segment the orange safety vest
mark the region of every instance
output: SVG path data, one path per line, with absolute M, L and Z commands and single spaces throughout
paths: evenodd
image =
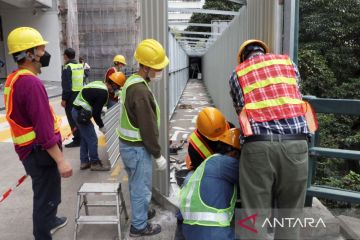
M 189 144 L 191 144 L 198 153 L 204 160 L 210 156 L 213 155 L 213 151 L 212 150 L 206 143 L 202 136 L 198 133 L 197 129 L 190 135 L 189 140 Z M 187 153 L 186 160 L 186 165 L 189 170 L 192 169 L 191 164 L 191 159 L 189 155 Z
M 26 69 L 20 69 L 22 70 L 17 70 L 12 73 L 7 77 L 5 85 L 4 94 L 4 100 L 6 112 L 6 118 L 9 123 L 12 135 L 13 143 L 18 146 L 26 146 L 32 144 L 36 138 L 36 135 L 33 127 L 23 127 L 16 123 L 11 117 L 12 112 L 13 108 L 13 103 L 14 83 L 18 80 L 20 76 L 29 75 L 36 76 L 32 72 Z M 56 133 L 60 132 L 59 123 L 58 118 L 57 118 L 51 105 L 50 104 L 50 109 L 54 118 L 54 132 Z
M 306 102 L 302 100 L 300 91 L 297 84 L 295 71 L 291 60 L 288 56 L 284 55 L 267 54 L 252 58 L 238 65 L 236 69 L 238 80 L 243 92 L 244 100 L 244 106 L 239 116 L 239 121 L 243 131 L 244 136 L 248 136 L 253 135 L 249 119 L 251 119 L 256 122 L 264 122 L 301 116 L 305 116 L 310 132 L 315 132 L 317 128 L 317 122 L 315 114 L 310 105 Z

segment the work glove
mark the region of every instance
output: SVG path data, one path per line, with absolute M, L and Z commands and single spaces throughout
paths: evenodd
M 160 157 L 155 159 L 155 161 L 158 167 L 158 170 L 162 171 L 166 169 L 167 164 L 167 160 L 161 155 Z
M 103 127 L 98 129 L 105 135 L 106 133 L 106 129 L 104 125 Z

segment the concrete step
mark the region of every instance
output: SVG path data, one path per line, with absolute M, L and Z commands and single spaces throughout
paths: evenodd
M 341 215 L 336 218 L 339 220 L 340 227 L 340 231 L 343 236 L 347 239 L 360 239 L 360 219 L 352 217 Z

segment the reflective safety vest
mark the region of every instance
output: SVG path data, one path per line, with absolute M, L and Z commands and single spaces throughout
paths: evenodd
M 75 64 L 76 63 L 69 63 L 64 66 L 65 68 L 70 67 L 72 72 L 72 91 L 78 92 L 79 90 L 80 92 L 83 87 L 83 81 L 85 76 L 84 73 L 84 69 L 83 64 L 79 63 Z
M 19 78 L 19 77 L 27 75 L 34 76 L 36 75 L 30 71 L 26 69 L 20 69 L 22 70 L 17 70 L 12 73 L 7 77 L 4 90 L 4 100 L 6 112 L 6 118 L 9 123 L 12 137 L 14 145 L 22 147 L 32 144 L 36 138 L 36 134 L 33 127 L 24 127 L 15 122 L 11 117 L 13 109 L 13 94 L 15 90 L 14 85 Z M 59 124 L 60 122 L 57 116 L 56 116 L 52 107 L 49 102 L 50 109 L 54 119 L 54 133 L 60 133 L 60 128 Z
M 203 138 L 199 133 L 197 129 L 190 135 L 189 140 L 189 144 L 191 144 L 198 154 L 204 159 L 205 159 L 212 155 L 213 153 L 212 149 L 208 146 L 206 142 Z M 191 158 L 188 154 L 186 157 L 186 165 L 189 170 L 192 169 L 191 164 Z
M 82 91 L 85 89 L 93 88 L 98 89 L 102 89 L 108 91 L 108 89 L 107 87 L 102 80 L 98 80 L 100 81 L 95 81 L 91 82 L 83 87 L 83 88 L 78 94 L 76 98 L 73 103 L 73 105 L 75 105 L 81 107 L 86 110 L 92 112 L 92 106 L 84 99 L 82 95 Z
M 200 191 L 200 187 L 205 167 L 207 163 L 211 158 L 215 156 L 219 156 L 219 154 L 214 154 L 206 159 L 202 164 L 198 167 L 190 178 L 187 184 L 181 189 L 180 194 L 180 210 L 184 220 L 184 224 L 206 226 L 226 227 L 230 226 L 231 221 L 234 213 L 235 203 L 236 203 L 237 189 L 234 184 L 233 193 L 229 207 L 224 209 L 217 209 L 206 204 L 204 202 L 201 197 Z
M 135 142 L 142 141 L 139 128 L 134 127 L 129 119 L 127 111 L 125 105 L 127 88 L 134 84 L 143 83 L 147 86 L 150 92 L 151 92 L 151 90 L 147 82 L 140 76 L 136 74 L 134 74 L 128 78 L 125 83 L 122 89 L 121 98 L 120 118 L 118 127 L 116 130 L 117 134 L 120 138 L 125 140 L 128 141 Z M 160 126 L 160 109 L 157 103 L 155 96 L 153 94 L 153 97 L 156 107 L 157 124 L 159 128 Z
M 284 55 L 268 54 L 252 58 L 238 65 L 236 69 L 239 85 L 241 86 L 244 97 L 244 107 L 239 115 L 239 119 L 243 132 L 244 136 L 249 136 L 253 134 L 250 125 L 250 119 L 256 122 L 264 122 L 301 116 L 305 116 L 310 132 L 314 132 L 317 128 L 317 123 L 315 115 L 309 104 L 303 101 L 301 95 L 296 79 L 296 74 L 291 60 L 288 56 Z

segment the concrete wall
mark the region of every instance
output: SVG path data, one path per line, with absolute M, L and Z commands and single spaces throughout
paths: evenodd
M 18 67 L 13 60 L 12 56 L 8 55 L 8 51 L 6 43 L 8 34 L 16 27 L 27 26 L 35 28 L 40 32 L 45 40 L 49 42 L 45 49 L 51 54 L 50 66 L 42 69 L 43 73 L 39 76 L 42 80 L 51 81 L 61 81 L 61 66 L 63 63 L 62 55 L 60 51 L 60 44 L 59 37 L 60 29 L 58 15 L 55 5 L 54 8 L 44 12 L 38 8 L 34 16 L 34 10 L 28 8 L 24 9 L 20 8 L 9 7 L 1 5 L 0 10 L 0 15 L 2 19 L 4 38 L 4 44 L 0 44 L 1 51 L 5 51 L 6 69 L 6 73 L 8 74 Z

